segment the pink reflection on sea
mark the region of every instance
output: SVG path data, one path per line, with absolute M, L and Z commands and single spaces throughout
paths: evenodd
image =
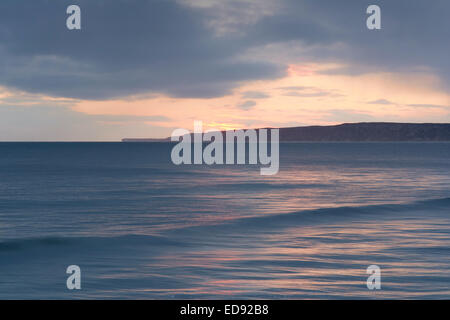
M 176 297 L 243 298 L 425 298 L 447 296 L 450 292 L 450 259 L 448 253 L 450 246 L 450 217 L 440 212 L 428 213 L 421 211 L 381 213 L 378 217 L 373 215 L 345 216 L 340 218 L 323 215 L 323 221 L 288 226 L 262 234 L 249 231 L 243 236 L 238 226 L 234 235 L 216 228 L 214 234 L 191 235 L 191 240 L 200 242 L 201 246 L 192 251 L 188 249 L 165 254 L 159 258 L 159 267 L 165 273 L 173 273 L 185 283 L 195 283 L 195 286 L 179 288 L 175 291 L 169 290 Z M 382 269 L 382 291 L 369 291 L 366 286 L 366 267 L 377 263 Z

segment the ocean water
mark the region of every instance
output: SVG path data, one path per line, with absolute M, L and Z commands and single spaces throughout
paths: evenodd
M 261 177 L 258 166 L 174 166 L 170 160 L 171 143 L 0 143 L 0 299 L 91 299 L 216 299 L 389 298 L 450 298 L 450 143 L 300 143 L 280 144 L 280 174 Z M 66 267 L 77 264 L 82 270 L 82 289 L 70 291 L 66 287 Z M 366 268 L 373 263 L 381 268 L 381 290 L 368 291 Z

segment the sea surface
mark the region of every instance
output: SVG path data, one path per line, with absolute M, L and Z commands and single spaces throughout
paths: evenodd
M 283 299 L 450 298 L 450 143 L 290 143 L 280 145 L 280 172 L 273 176 L 260 176 L 260 166 L 238 165 L 231 166 L 173 165 L 170 160 L 171 143 L 0 143 L 0 299 L 77 299 L 84 298 L 107 299 Z M 68 290 L 66 269 L 70 264 L 81 267 L 81 290 Z M 369 290 L 366 285 L 368 265 L 381 267 L 381 290 Z

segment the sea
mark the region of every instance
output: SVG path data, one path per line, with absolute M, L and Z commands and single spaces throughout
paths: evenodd
M 173 143 L 0 143 L 0 299 L 450 299 L 450 143 L 429 142 L 381 143 L 280 143 L 280 173 L 262 177 L 259 165 L 174 165 L 169 158 Z M 74 265 L 80 268 L 80 289 L 69 290 L 67 268 Z M 379 268 L 380 289 L 369 289 L 367 268 L 374 265 Z

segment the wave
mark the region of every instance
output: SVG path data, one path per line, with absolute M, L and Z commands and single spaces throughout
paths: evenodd
M 147 245 L 162 246 L 181 246 L 182 243 L 172 240 L 162 236 L 154 236 L 130 234 L 126 235 L 105 237 L 81 236 L 51 236 L 31 238 L 22 238 L 8 239 L 0 242 L 0 252 L 5 251 L 13 251 L 31 249 L 44 249 L 50 247 L 56 249 L 60 248 L 65 250 L 69 247 L 76 249 L 77 247 L 84 248 L 88 247 L 92 249 L 107 247 L 112 247 L 116 248 L 124 245 L 129 246 Z
M 432 212 L 447 215 L 450 208 L 450 197 L 402 204 L 388 204 L 361 206 L 345 206 L 330 208 L 323 208 L 312 210 L 306 210 L 280 214 L 241 218 L 230 220 L 213 225 L 191 226 L 183 228 L 176 228 L 166 231 L 164 235 L 149 235 L 133 234 L 114 236 L 51 236 L 32 238 L 17 238 L 0 241 L 0 253 L 7 251 L 34 250 L 41 251 L 50 248 L 54 250 L 65 250 L 69 249 L 74 250 L 99 249 L 103 250 L 140 247 L 145 245 L 147 249 L 161 250 L 168 247 L 186 247 L 190 245 L 186 242 L 181 240 L 183 235 L 197 233 L 201 236 L 218 232 L 248 232 L 252 230 L 273 229 L 293 226 L 322 223 L 330 223 L 338 221 L 345 222 L 345 219 L 380 219 L 387 215 L 391 216 L 400 213 L 424 212 L 428 214 Z
M 409 203 L 395 204 L 365 205 L 367 206 L 350 206 L 332 207 L 298 211 L 286 213 L 253 217 L 247 217 L 230 220 L 219 225 L 207 226 L 197 226 L 187 227 L 183 230 L 190 232 L 197 232 L 201 229 L 218 229 L 223 230 L 227 229 L 248 231 L 252 229 L 271 228 L 276 228 L 294 226 L 300 224 L 305 225 L 309 223 L 330 223 L 340 221 L 344 222 L 345 219 L 381 219 L 388 216 L 392 217 L 401 213 L 423 213 L 428 215 L 432 213 L 447 215 L 450 208 L 450 198 L 439 198 L 441 199 L 422 200 Z M 177 234 L 182 230 L 176 230 Z

